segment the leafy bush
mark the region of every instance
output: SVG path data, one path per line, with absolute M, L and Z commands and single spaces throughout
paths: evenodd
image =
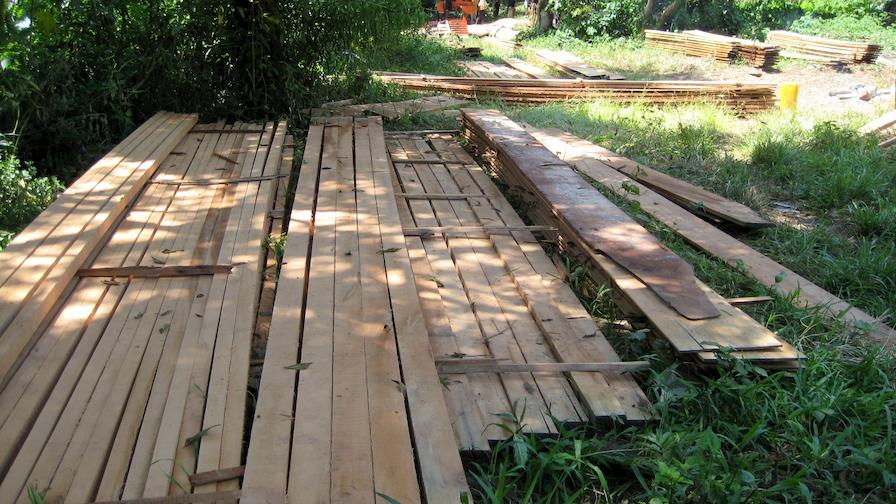
M 61 183 L 54 177 L 43 177 L 37 176 L 35 168 L 30 164 L 20 162 L 12 152 L 12 146 L 5 142 L 4 138 L 0 134 L 0 249 L 6 246 L 16 232 L 20 231 L 27 224 L 48 205 L 52 202 L 56 194 L 63 189 Z
M 892 51 L 896 51 L 896 28 L 883 26 L 876 17 L 868 16 L 859 18 L 851 17 L 840 17 L 828 19 L 812 16 L 803 16 L 789 27 L 794 31 L 808 34 L 841 39 L 863 41 L 878 44 Z
M 600 37 L 608 37 L 630 36 L 639 32 L 642 12 L 641 2 L 637 0 L 566 0 L 555 2 L 560 19 L 561 27 L 570 31 L 577 37 L 588 40 Z
M 275 2 L 268 0 L 110 0 L 102 2 L 32 1 L 0 2 L 0 131 L 17 131 L 20 136 L 18 156 L 34 162 L 41 172 L 70 178 L 91 159 L 158 109 L 199 112 L 207 118 L 253 119 L 290 114 L 296 120 L 303 109 L 332 88 L 357 86 L 360 55 L 372 47 L 393 42 L 401 33 L 422 25 L 423 11 L 418 0 L 341 0 L 296 0 Z
M 849 17 L 880 16 L 887 2 L 884 0 L 801 0 L 800 5 L 801 9 L 807 14 L 823 17 L 830 17 L 845 16 Z

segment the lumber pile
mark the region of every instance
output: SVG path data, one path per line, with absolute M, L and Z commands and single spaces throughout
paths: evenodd
M 823 58 L 830 61 L 840 61 L 848 63 L 873 63 L 881 52 L 881 46 L 874 44 L 831 39 L 785 31 L 771 31 L 766 38 L 766 42 L 783 47 L 801 54 Z
M 606 220 L 613 212 L 602 200 L 600 193 L 523 129 L 496 111 L 463 109 L 463 134 L 499 179 L 532 208 L 530 216 L 537 223 L 555 225 L 559 230 L 562 249 L 588 267 L 598 282 L 611 281 L 621 294 L 620 303 L 628 312 L 645 316 L 653 329 L 667 340 L 679 353 L 691 355 L 700 362 L 709 365 L 718 363 L 717 348 L 732 349 L 732 356 L 750 360 L 769 368 L 793 368 L 802 356 L 798 351 L 700 282 L 695 283 L 719 315 L 713 318 L 693 319 L 676 310 L 650 286 L 650 281 L 605 251 L 605 243 L 593 235 L 593 229 L 608 228 L 633 241 L 629 255 L 648 261 L 655 252 L 639 246 L 643 228 L 633 221 L 626 224 L 620 219 Z M 679 304 L 695 310 L 699 305 L 696 297 L 682 295 L 678 297 Z M 680 282 L 669 282 L 667 286 L 681 289 L 688 279 L 682 278 Z M 628 178 L 615 170 L 607 168 L 619 177 Z M 548 173 L 551 181 L 541 180 Z M 582 216 L 573 218 L 575 212 Z
M 0 393 L 0 493 L 11 502 L 26 502 L 29 488 L 47 489 L 46 502 L 83 502 L 165 496 L 185 492 L 229 492 L 239 488 L 236 478 L 191 486 L 189 475 L 241 465 L 248 378 L 257 304 L 267 252 L 261 243 L 270 232 L 269 212 L 286 192 L 281 170 L 290 170 L 292 147 L 284 123 L 195 126 L 196 117 L 161 112 L 146 122 L 81 177 L 19 236 L 13 248 L 0 253 L 7 276 L 2 292 L 8 309 L 18 312 L 2 337 L 6 382 Z
M 502 79 L 467 77 L 455 77 L 419 74 L 390 73 L 384 72 L 377 75 L 383 81 L 400 85 L 412 90 L 447 93 L 469 99 L 496 98 L 515 103 L 541 103 L 557 101 L 593 100 L 601 99 L 629 103 L 676 104 L 703 101 L 723 104 L 743 113 L 757 112 L 772 109 L 775 103 L 775 86 L 768 84 L 715 81 L 629 81 L 550 79 Z
M 433 353 L 447 387 L 444 392 L 452 422 L 462 450 L 489 451 L 489 442 L 506 438 L 508 424 L 494 412 L 517 410 L 526 432 L 543 435 L 556 434 L 560 428 L 590 421 L 609 422 L 614 418 L 637 423 L 647 419 L 646 399 L 631 376 L 611 371 L 631 369 L 644 363 L 619 363 L 619 358 L 567 284 L 557 281 L 557 271 L 534 235 L 552 235 L 535 226 L 526 226 L 488 176 L 452 136 L 443 134 L 390 135 L 387 141 L 394 168 L 399 209 Z M 433 230 L 440 224 L 441 235 L 409 233 L 409 225 Z M 559 370 L 576 371 L 565 377 Z
M 555 68 L 566 76 L 573 78 L 595 79 L 626 80 L 623 76 L 609 72 L 605 70 L 595 68 L 574 55 L 566 51 L 542 49 L 534 52 L 535 56 L 544 63 Z
M 658 47 L 692 56 L 713 58 L 717 61 L 730 63 L 739 58 L 756 68 L 768 70 L 774 66 L 781 49 L 774 45 L 756 41 L 715 34 L 698 30 L 688 30 L 681 33 L 652 30 L 645 30 L 645 38 L 648 46 Z
M 733 266 L 783 296 L 796 296 L 795 301 L 803 306 L 819 307 L 824 315 L 835 320 L 841 320 L 859 334 L 866 334 L 869 339 L 884 345 L 893 345 L 896 340 L 896 331 L 885 324 L 834 295 L 712 225 L 691 215 L 658 192 L 607 165 L 603 148 L 556 129 L 548 130 L 529 128 L 529 132 L 542 143 L 589 177 L 620 196 L 639 203 L 641 209 L 671 228 L 694 247 Z
M 379 118 L 333 118 L 312 121 L 300 170 L 276 298 L 248 450 L 241 502 L 283 502 L 285 497 L 337 502 L 371 499 L 376 491 L 403 502 L 452 502 L 469 492 L 431 353 L 393 192 L 389 162 Z

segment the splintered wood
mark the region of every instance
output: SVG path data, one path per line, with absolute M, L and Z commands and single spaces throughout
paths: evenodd
M 584 211 L 601 195 L 592 187 L 579 190 L 574 200 L 563 194 L 552 194 L 544 189 L 544 184 L 534 184 L 529 174 L 549 166 L 556 171 L 565 165 L 559 158 L 547 163 L 549 151 L 520 127 L 498 112 L 485 110 L 464 110 L 464 134 L 497 176 L 525 201 L 533 205 L 529 214 L 535 222 L 556 225 L 560 229 L 561 247 L 589 268 L 593 277 L 600 283 L 610 282 L 617 287 L 621 302 L 635 313 L 646 317 L 656 332 L 665 337 L 679 353 L 694 354 L 700 361 L 711 364 L 718 361 L 715 348 L 733 349 L 733 356 L 753 360 L 766 367 L 792 367 L 802 355 L 767 329 L 698 281 L 697 285 L 718 313 L 717 317 L 692 321 L 678 312 L 637 274 L 601 251 L 605 244 L 591 236 L 590 229 L 600 227 L 607 212 L 592 210 L 590 228 L 584 229 L 568 219 L 566 209 L 573 208 Z M 631 254 L 649 257 L 652 252 L 651 248 L 639 249 L 638 243 L 632 243 Z M 617 178 L 628 179 L 622 173 L 601 165 Z M 690 219 L 690 215 L 680 207 L 663 200 Z M 627 233 L 641 226 L 632 221 L 627 229 Z M 568 176 L 579 177 L 567 166 Z M 694 297 L 681 297 L 680 302 L 687 302 Z M 526 163 L 532 164 L 528 170 L 519 167 Z M 646 187 L 640 189 L 642 193 L 650 192 Z M 625 185 L 616 180 L 623 190 Z
M 93 167 L 17 238 L 16 246 L 0 254 L 7 277 L 2 289 L 5 306 L 11 306 L 14 293 L 20 316 L 29 315 L 22 323 L 13 322 L 2 336 L 6 383 L 0 394 L 0 502 L 26 502 L 29 489 L 46 490 L 46 502 L 86 502 L 237 490 L 237 479 L 191 486 L 190 474 L 227 468 L 241 464 L 250 352 L 265 249 L 261 246 L 270 226 L 267 215 L 276 197 L 282 155 L 287 155 L 285 124 L 194 126 L 197 117 L 160 113 L 145 123 Z M 26 274 L 34 292 L 24 300 L 18 273 Z M 222 184 L 177 183 L 240 178 L 242 182 Z M 110 273 L 109 279 L 91 274 Z

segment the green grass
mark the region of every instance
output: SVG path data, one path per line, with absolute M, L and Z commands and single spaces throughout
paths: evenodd
M 698 370 L 676 358 L 666 342 L 647 331 L 629 331 L 608 325 L 606 335 L 623 359 L 647 359 L 653 366 L 637 378 L 652 401 L 656 421 L 643 426 L 569 430 L 556 438 L 536 438 L 518 432 L 486 458 L 467 461 L 476 502 L 500 503 L 535 502 L 889 502 L 896 487 L 895 355 L 864 344 L 812 309 L 800 308 L 737 270 L 694 249 L 664 225 L 599 187 L 603 192 L 692 265 L 698 277 L 724 296 L 771 295 L 773 302 L 744 308 L 752 317 L 807 354 L 799 371 L 769 372 L 732 359 L 718 372 Z M 772 229 L 742 234 L 742 240 L 829 290 L 875 315 L 891 315 L 896 303 L 896 156 L 877 147 L 877 136 L 860 137 L 854 130 L 870 117 L 812 108 L 795 115 L 775 111 L 744 118 L 709 103 L 667 108 L 599 102 L 516 107 L 496 102 L 473 105 L 501 109 L 514 119 L 543 127 L 558 127 L 775 217 L 777 201 L 797 208 L 804 216 L 804 226 L 781 224 Z M 541 37 L 526 42 L 536 47 L 562 47 L 590 61 L 631 77 L 702 75 L 716 64 L 696 62 L 692 68 L 632 41 L 611 41 L 593 46 L 561 37 Z M 570 263 L 570 282 L 597 319 L 616 320 L 619 316 L 608 286 L 588 284 L 580 267 Z M 386 124 L 389 130 L 453 126 L 452 121 L 426 113 Z M 484 43 L 484 55 L 493 60 L 506 56 L 531 57 L 531 52 Z
M 882 26 L 877 19 L 870 17 L 837 17 L 830 19 L 808 16 L 803 16 L 794 22 L 790 29 L 797 32 L 820 36 L 873 43 L 881 45 L 888 53 L 896 52 L 896 26 Z

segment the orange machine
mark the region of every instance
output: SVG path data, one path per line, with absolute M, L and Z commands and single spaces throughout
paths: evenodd
M 451 4 L 453 10 L 461 9 L 465 15 L 474 16 L 477 14 L 478 10 L 477 2 L 474 0 L 452 0 Z M 439 0 L 436 5 L 437 12 L 444 13 L 445 9 L 444 0 Z

